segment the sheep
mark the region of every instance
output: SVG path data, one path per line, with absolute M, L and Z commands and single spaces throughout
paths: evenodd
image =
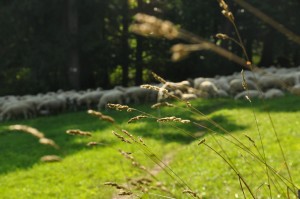
M 125 96 L 124 92 L 123 92 L 119 90 L 113 89 L 114 90 L 110 90 L 104 93 L 100 99 L 98 105 L 98 110 L 100 110 L 106 107 L 107 103 L 112 103 L 123 104 L 121 103 L 125 102 Z
M 284 96 L 283 90 L 282 92 L 280 89 L 278 89 L 272 88 L 274 89 L 270 89 L 264 93 L 264 98 L 266 99 L 270 99 L 278 97 L 280 97 Z
M 222 89 L 218 89 L 217 93 L 217 97 L 225 98 L 229 97 L 228 93 L 224 90 Z
M 52 114 L 56 114 L 64 111 L 65 109 L 66 111 L 66 101 L 63 99 L 55 97 L 52 97 L 42 102 L 37 108 L 40 114 L 45 115 Z
M 264 91 L 265 91 L 271 88 L 277 88 L 282 89 L 284 86 L 283 82 L 278 78 L 278 76 L 263 76 L 259 78 L 258 83 L 259 87 Z
M 218 94 L 218 89 L 215 84 L 212 81 L 206 80 L 202 82 L 198 87 L 199 90 L 207 93 L 208 96 L 206 97 L 216 97 Z
M 228 82 L 228 79 L 225 77 L 221 77 L 217 79 L 216 78 L 215 84 L 218 89 L 221 89 L 227 92 L 230 90 L 230 86 Z
M 292 72 L 294 73 L 289 73 L 280 75 L 279 79 L 280 77 L 280 79 L 284 84 L 284 86 L 291 87 L 297 84 L 300 84 L 300 72 Z
M 195 89 L 200 89 L 201 85 L 201 83 L 205 81 L 209 81 L 215 83 L 215 79 L 213 78 L 209 78 L 199 77 L 195 79 L 194 80 L 194 84 L 193 82 L 194 86 Z
M 231 80 L 229 84 L 230 86 L 230 94 L 235 95 L 238 93 L 239 93 L 245 90 L 245 88 L 243 86 L 243 80 L 241 79 L 234 79 L 232 80 Z M 250 80 L 246 80 L 247 88 L 250 90 L 255 90 L 256 88 L 256 86 L 254 82 Z
M 255 98 L 259 98 L 259 99 L 263 98 L 263 94 L 257 90 L 247 90 L 243 91 L 237 94 L 237 96 L 236 94 L 234 98 L 235 100 L 240 99 L 247 96 L 251 99 Z
M 147 89 L 142 88 L 137 86 L 133 86 L 126 89 L 125 90 L 124 94 L 126 99 L 125 100 L 125 101 L 127 104 L 130 103 L 138 104 L 142 102 L 151 102 L 155 101 L 157 93 L 157 92 Z
M 4 108 L 0 115 L 0 121 L 7 120 L 22 118 L 27 119 L 33 115 L 34 110 L 28 103 L 22 102 L 16 102 L 14 103 L 9 105 Z
M 77 99 L 77 106 L 85 106 L 89 109 L 91 108 L 98 103 L 100 98 L 101 98 L 104 93 L 104 91 L 94 91 L 92 92 L 88 92 L 81 96 Z
M 290 91 L 291 91 L 292 94 L 296 95 L 300 95 L 300 84 L 297 84 L 293 86 Z

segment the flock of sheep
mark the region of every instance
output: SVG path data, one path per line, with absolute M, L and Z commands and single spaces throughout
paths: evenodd
M 199 98 L 232 97 L 237 100 L 246 96 L 250 98 L 263 98 L 267 99 L 284 96 L 288 92 L 296 95 L 300 95 L 300 66 L 295 68 L 278 68 L 272 67 L 253 73 L 249 71 L 245 71 L 242 73 L 235 73 L 229 76 L 217 76 L 213 78 L 207 78 L 201 77 L 180 82 L 168 82 L 164 84 L 156 85 L 167 90 L 172 94 L 184 100 L 189 100 Z M 157 91 L 146 89 L 136 86 L 126 88 L 118 86 L 110 90 L 104 90 L 100 89 L 81 91 L 64 91 L 60 90 L 56 92 L 51 92 L 44 94 L 17 96 L 6 96 L 0 97 L 0 121 L 5 121 L 15 119 L 27 119 L 43 115 L 57 114 L 66 111 L 73 111 L 93 108 L 104 109 L 107 103 L 129 104 L 131 103 L 138 104 L 148 102 L 155 102 L 163 100 L 161 95 Z

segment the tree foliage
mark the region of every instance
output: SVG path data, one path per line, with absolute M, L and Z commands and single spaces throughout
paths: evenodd
M 60 89 L 82 89 L 99 87 L 108 88 L 118 84 L 129 85 L 140 84 L 146 81 L 150 81 L 147 71 L 152 70 L 174 81 L 185 79 L 189 77 L 222 75 L 227 74 L 240 70 L 238 66 L 210 52 L 200 52 L 192 54 L 189 58 L 178 63 L 171 63 L 169 49 L 173 42 L 161 39 L 143 38 L 128 32 L 127 28 L 136 13 L 142 12 L 167 19 L 196 34 L 229 49 L 238 55 L 242 55 L 240 48 L 233 43 L 217 40 L 214 35 L 220 32 L 235 37 L 233 29 L 220 12 L 217 1 L 203 1 L 181 0 L 168 1 L 162 0 L 65 0 L 47 0 L 43 1 L 33 0 L 15 1 L 0 1 L 0 47 L 0 86 L 0 94 L 19 94 L 43 92 Z M 279 64 L 285 67 L 300 65 L 300 47 L 236 4 L 228 0 L 230 6 L 237 19 L 238 26 L 250 56 L 254 62 L 266 67 L 273 64 Z M 251 4 L 262 11 L 294 32 L 300 34 L 300 24 L 298 11 L 300 7 L 299 0 L 275 1 L 268 0 L 264 1 L 250 0 Z M 70 34 L 70 2 L 75 2 L 73 9 L 77 12 L 78 29 L 76 34 Z M 76 79 L 70 72 L 75 62 L 71 61 L 77 53 L 78 59 L 78 78 Z M 71 81 L 76 81 L 77 87 Z

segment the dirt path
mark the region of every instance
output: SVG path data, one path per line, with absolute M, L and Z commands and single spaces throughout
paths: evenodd
M 162 161 L 164 164 L 161 163 L 160 165 L 156 164 L 155 165 L 152 169 L 149 170 L 150 174 L 154 176 L 158 175 L 163 169 L 171 163 L 175 154 L 175 152 L 171 152 L 171 153 L 165 155 L 162 159 Z M 118 193 L 115 193 L 112 197 L 112 199 L 133 199 L 137 197 L 131 195 L 129 196 L 118 195 Z M 142 176 L 137 178 L 135 179 L 139 179 L 147 176 Z M 125 186 L 128 186 L 128 184 L 126 183 L 122 184 Z M 129 188 L 130 190 L 130 187 Z

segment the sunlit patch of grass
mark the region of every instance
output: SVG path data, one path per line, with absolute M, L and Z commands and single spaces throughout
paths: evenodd
M 115 130 L 113 126 L 90 116 L 85 112 L 80 112 L 48 117 L 44 117 L 26 121 L 15 121 L 1 124 L 0 129 L 0 188 L 0 195 L 4 198 L 110 198 L 115 189 L 102 185 L 104 182 L 111 181 L 125 183 L 127 178 L 140 176 L 144 173 L 133 167 L 130 162 L 119 154 L 118 149 L 133 153 L 136 159 L 148 168 L 152 168 L 154 164 L 143 152 L 139 147 L 121 142 L 110 131 Z M 208 198 L 231 198 L 242 195 L 236 175 L 230 169 L 217 155 L 203 145 L 197 146 L 200 139 L 205 138 L 207 143 L 218 150 L 218 147 L 206 130 L 190 125 L 182 125 L 185 130 L 195 135 L 195 139 L 169 125 L 159 124 L 154 120 L 144 120 L 128 125 L 127 121 L 138 114 L 133 113 L 119 112 L 110 110 L 103 113 L 113 116 L 120 126 L 136 136 L 141 136 L 151 150 L 160 157 L 170 153 L 175 153 L 174 159 L 171 164 L 171 168 L 191 186 L 194 190 Z M 216 121 L 232 134 L 252 148 L 251 144 L 243 134 L 247 134 L 260 145 L 259 138 L 253 116 L 252 109 L 256 112 L 268 162 L 283 175 L 287 175 L 274 135 L 265 111 L 265 105 L 259 102 L 254 102 L 254 109 L 245 101 L 233 101 L 229 99 L 217 99 L 213 100 L 196 100 L 191 103 L 208 116 L 207 117 Z M 283 98 L 271 100 L 267 103 L 287 157 L 296 184 L 300 185 L 300 176 L 298 170 L 300 163 L 298 156 L 300 151 L 299 136 L 300 123 L 298 119 L 300 115 L 298 97 L 288 96 Z M 263 167 L 249 163 L 252 158 L 223 140 L 222 136 L 228 137 L 229 135 L 214 128 L 217 138 L 238 168 L 258 194 L 266 194 L 265 186 L 257 189 L 261 184 L 266 182 L 266 177 L 263 173 Z M 37 139 L 27 134 L 19 132 L 11 132 L 5 129 L 8 125 L 18 123 L 25 124 L 36 128 L 52 139 L 60 146 L 60 150 L 39 144 Z M 180 109 L 165 108 L 160 111 L 150 110 L 151 114 L 158 116 L 178 116 L 182 118 L 204 122 L 203 118 L 192 114 Z M 159 180 L 168 183 L 170 189 L 179 199 L 183 194 L 178 189 L 176 181 L 162 172 L 158 176 Z M 46 164 L 39 161 L 40 157 L 49 154 L 56 154 L 63 158 L 62 162 Z M 92 132 L 92 137 L 82 137 L 69 135 L 64 132 L 69 129 L 79 129 Z M 100 143 L 95 147 L 88 147 L 87 143 L 94 141 Z M 137 106 L 141 110 L 149 110 L 149 105 Z M 178 103 L 182 107 L 185 105 Z

